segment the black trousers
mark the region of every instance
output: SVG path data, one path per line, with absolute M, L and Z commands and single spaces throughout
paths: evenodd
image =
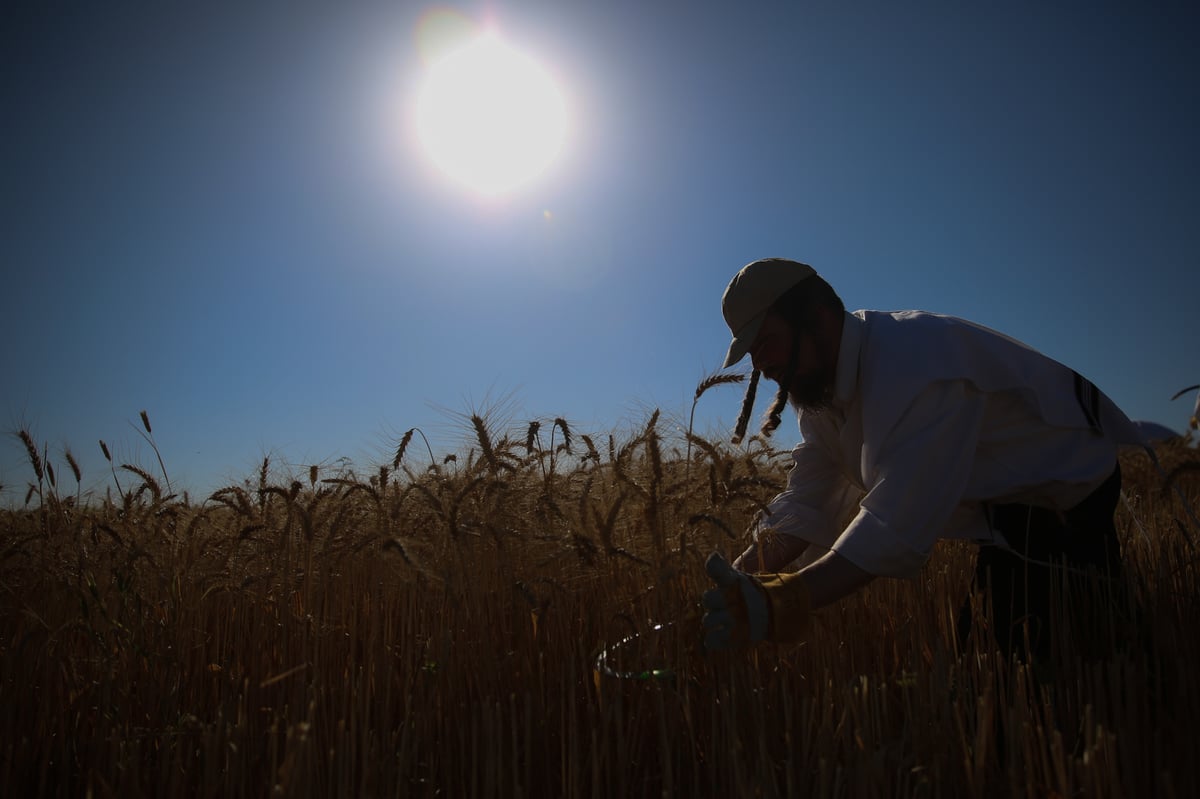
M 1064 513 L 1022 504 L 999 504 L 988 507 L 991 527 L 1001 532 L 1013 551 L 992 545 L 980 546 L 972 591 L 983 598 L 991 609 L 983 618 L 988 630 L 973 629 L 973 615 L 970 596 L 960 610 L 957 628 L 960 648 L 965 651 L 970 636 L 990 632 L 1001 651 L 1008 655 L 1019 654 L 1026 660 L 1050 658 L 1056 638 L 1060 644 L 1070 641 L 1081 654 L 1096 656 L 1112 650 L 1120 635 L 1115 625 L 1128 608 L 1128 592 L 1113 515 L 1120 495 L 1121 477 L 1119 464 L 1108 479 L 1074 508 Z

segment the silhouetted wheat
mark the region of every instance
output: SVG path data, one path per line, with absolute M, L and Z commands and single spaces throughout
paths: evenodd
M 555 429 L 561 430 L 563 440 L 563 444 L 567 453 L 571 453 L 572 441 L 572 434 L 567 421 L 561 417 L 556 417 L 553 422 L 553 427 L 551 432 L 552 436 L 551 442 L 553 450 L 553 435 Z
M 82 482 L 82 473 L 79 465 L 69 447 L 64 449 L 64 456 L 67 461 L 73 476 L 77 484 Z
M 41 457 L 30 433 L 26 429 L 22 429 L 17 433 L 26 450 L 26 453 L 39 485 L 44 479 L 44 473 L 43 462 Z
M 466 437 L 479 462 L 456 468 L 345 467 L 328 477 L 311 465 L 305 482 L 264 466 L 242 484 L 219 489 L 198 507 L 156 496 L 143 470 L 134 489 L 43 518 L 22 508 L 0 512 L 0 688 L 1 793 L 49 795 L 239 795 L 261 786 L 278 795 L 623 796 L 899 796 L 1194 795 L 1200 792 L 1191 721 L 1200 710 L 1193 669 L 1200 654 L 1200 566 L 1155 472 L 1122 455 L 1125 489 L 1148 534 L 1124 541 L 1137 599 L 1147 610 L 1138 643 L 1099 663 L 1066 654 L 1045 674 L 974 643 L 961 654 L 954 639 L 957 606 L 972 571 L 971 548 L 961 541 L 938 546 L 917 580 L 876 580 L 861 593 L 818 612 L 810 639 L 800 646 L 762 646 L 747 655 L 696 655 L 699 595 L 710 586 L 702 564 L 709 548 L 737 555 L 755 513 L 785 484 L 787 461 L 756 436 L 737 449 L 695 437 L 697 486 L 681 479 L 694 453 L 658 414 L 626 436 L 610 435 L 606 463 L 597 454 L 561 461 L 552 497 L 541 470 L 518 443 L 489 430 L 493 468 L 472 428 Z M 599 650 L 634 633 L 624 652 L 646 679 L 616 680 L 593 669 Z M 1174 480 L 1183 489 L 1193 473 L 1184 468 Z
M 500 472 L 501 464 L 493 447 L 490 434 L 483 418 L 477 414 L 472 414 L 469 419 L 474 428 L 481 452 L 488 466 L 490 472 L 494 474 Z
M 411 428 L 403 434 L 400 440 L 392 463 L 393 469 L 399 469 L 401 463 L 407 448 L 412 439 L 415 428 Z
M 170 490 L 170 480 L 160 451 L 153 437 L 151 425 L 146 410 L 141 410 L 139 414 L 145 432 L 137 431 L 149 444 L 156 457 L 158 463 L 169 492 Z
M 687 441 L 688 445 L 686 459 L 688 466 L 688 477 L 690 477 L 691 451 L 691 445 L 693 441 L 695 411 L 699 400 L 709 389 L 721 385 L 740 383 L 745 380 L 745 375 L 734 373 L 714 373 L 700 381 L 695 390 L 690 412 L 687 433 Z
M 585 461 L 590 460 L 596 463 L 598 463 L 600 459 L 600 455 L 595 446 L 592 438 L 586 434 L 582 434 L 580 437 L 587 449 L 587 453 L 582 457 Z
M 162 489 L 152 475 L 136 465 L 128 464 L 122 464 L 120 468 L 135 475 L 142 479 L 142 487 L 138 490 L 149 490 L 153 496 L 155 501 L 161 500 L 163 496 Z
M 528 425 L 525 443 L 526 454 L 532 454 L 534 450 L 541 422 L 533 419 Z

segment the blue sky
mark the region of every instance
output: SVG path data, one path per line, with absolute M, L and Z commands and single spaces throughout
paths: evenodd
M 85 491 L 109 484 L 98 438 L 122 461 L 157 466 L 134 426 L 145 408 L 174 484 L 198 493 L 250 476 L 264 455 L 298 468 L 348 457 L 364 468 L 387 460 L 402 431 L 419 425 L 442 454 L 470 444 L 461 414 L 489 409 L 521 428 L 528 419 L 564 416 L 584 433 L 624 432 L 655 408 L 685 421 L 697 381 L 718 368 L 729 338 L 718 309 L 723 286 L 744 262 L 778 255 L 813 263 L 852 308 L 923 309 L 968 317 L 1021 339 L 1087 375 L 1131 415 L 1183 430 L 1193 401 L 1168 397 L 1200 379 L 1200 317 L 1195 308 L 1200 239 L 1200 88 L 1196 49 L 1200 16 L 1194 4 L 1079 3 L 640 2 L 342 3 L 114 3 L 30 3 L 6 11 L 0 67 L 4 121 L 0 159 L 2 373 L 0 483 L 19 500 L 31 475 L 14 431 L 28 426 L 64 475 L 63 446 L 83 464 Z M 551 70 L 570 106 L 571 129 L 562 154 L 540 179 L 508 198 L 483 201 L 436 173 L 410 136 L 412 99 L 426 68 L 418 54 L 417 24 L 431 8 L 449 8 L 492 26 Z M 702 428 L 711 433 L 733 424 L 741 391 L 732 387 L 701 400 Z

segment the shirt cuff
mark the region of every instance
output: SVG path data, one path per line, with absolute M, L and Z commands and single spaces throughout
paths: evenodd
M 911 577 L 916 575 L 927 560 L 930 553 L 917 550 L 883 520 L 866 509 L 861 509 L 856 516 L 833 545 L 832 550 L 860 568 L 876 576 L 891 577 Z

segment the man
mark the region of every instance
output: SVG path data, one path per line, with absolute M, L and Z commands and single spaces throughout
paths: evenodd
M 771 502 L 759 522 L 754 543 L 731 565 L 715 552 L 705 566 L 717 586 L 704 594 L 705 647 L 722 650 L 763 640 L 794 641 L 805 635 L 811 611 L 845 597 L 878 577 L 910 577 L 919 570 L 939 538 L 971 539 L 980 544 L 974 583 L 991 608 L 991 631 L 1002 651 L 1045 657 L 1062 594 L 1075 609 L 1121 606 L 1122 563 L 1112 515 L 1120 492 L 1118 444 L 1138 442 L 1134 426 L 1109 399 L 1074 371 L 1004 335 L 960 319 L 923 312 L 846 312 L 839 296 L 810 266 L 785 259 L 764 259 L 743 267 L 728 285 L 722 300 L 723 315 L 734 337 L 723 366 L 730 367 L 749 353 L 754 366 L 736 435 L 744 434 L 760 373 L 780 386 L 762 431 L 769 436 L 789 401 L 797 410 L 802 442 L 795 447 L 786 489 Z M 1104 648 L 1106 632 L 1096 625 L 1084 632 L 1084 646 Z M 958 631 L 960 647 L 971 629 L 970 598 L 961 609 Z M 851 520 L 841 528 L 846 496 L 858 502 Z M 799 558 L 805 563 L 798 571 L 780 572 Z M 1026 634 L 1034 652 L 1022 650 Z

